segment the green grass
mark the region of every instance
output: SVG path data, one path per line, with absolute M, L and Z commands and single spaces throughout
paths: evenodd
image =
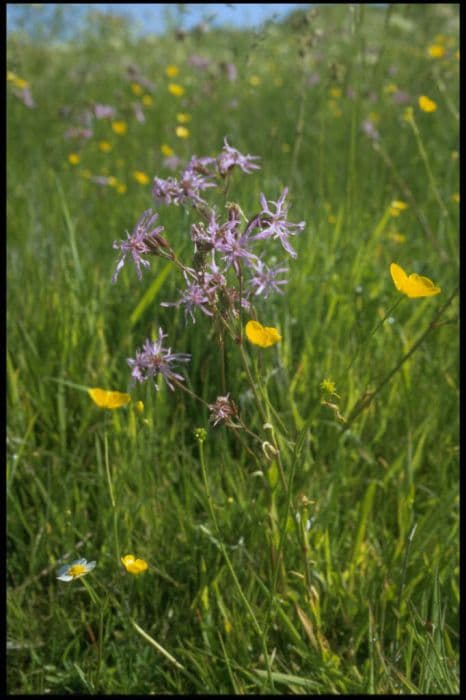
M 392 5 L 390 10 L 348 5 L 323 6 L 308 20 L 300 13 L 283 24 L 268 24 L 261 33 L 215 30 L 176 41 L 172 35 L 135 40 L 123 23 L 93 21 L 78 44 L 51 45 L 8 36 L 8 69 L 28 81 L 37 107 L 28 110 L 8 85 L 8 345 L 7 349 L 8 433 L 8 687 L 10 694 L 281 693 L 399 693 L 446 694 L 459 692 L 458 375 L 458 193 L 458 5 Z M 155 257 L 140 283 L 128 263 L 114 286 L 110 284 L 118 253 L 111 248 L 152 204 L 150 189 L 132 179 L 134 169 L 166 178 L 160 146 L 168 143 L 180 158 L 219 154 L 225 137 L 240 151 L 261 156 L 261 171 L 247 176 L 235 172 L 228 196 L 250 216 L 257 212 L 259 193 L 274 201 L 289 186 L 291 221 L 307 221 L 305 230 L 293 239 L 299 258 L 291 261 L 285 294 L 256 302 L 258 319 L 281 330 L 282 342 L 265 351 L 245 344 L 249 364 L 270 401 L 269 416 L 280 448 L 285 480 L 250 437 L 208 425 L 208 411 L 182 392 L 140 384 L 132 389 L 127 361 L 160 324 L 175 352 L 191 352 L 192 360 L 183 370 L 189 388 L 211 404 L 221 392 L 219 352 L 209 318 L 185 323 L 183 310 L 159 306 L 179 298 L 180 273 Z M 257 407 L 236 343 L 226 343 L 226 385 L 249 428 L 273 442 Z M 117 137 L 106 121 L 93 121 L 94 136 L 86 142 L 64 139 L 64 133 L 94 101 L 114 105 L 129 129 Z M 391 261 L 433 279 L 443 293 L 428 299 L 400 299 L 388 272 Z M 179 257 L 190 263 L 189 229 L 194 213 L 160 206 L 160 222 Z M 142 125 L 132 115 L 133 96 L 125 71 L 131 62 L 156 86 Z M 132 404 L 113 412 L 97 409 L 83 389 L 94 386 L 131 392 Z M 81 580 L 65 584 L 55 579 L 60 563 L 83 557 L 97 560 L 97 569 Z M 149 571 L 136 578 L 123 571 L 118 556 L 134 552 L 149 562 Z M 186 95 L 178 99 L 167 92 L 166 65 L 177 64 Z M 91 182 L 86 173 L 112 175 L 127 186 L 126 194 Z M 411 95 L 414 125 L 402 118 L 406 107 L 393 101 L 393 85 Z M 175 137 L 176 113 L 191 114 L 187 140 Z M 381 137 L 374 145 L 360 127 L 370 114 Z M 438 103 L 436 112 L 422 113 L 416 101 L 423 93 Z M 211 59 L 205 73 L 188 65 L 192 53 Z M 221 63 L 232 61 L 238 69 L 237 81 L 228 82 Z M 444 42 L 445 57 L 429 58 L 427 46 Z M 378 392 L 361 412 L 352 411 L 366 391 Z M 409 205 L 397 218 L 387 212 L 396 198 Z M 323 394 L 322 379 L 334 380 L 338 397 Z M 201 448 L 193 433 L 202 426 L 208 434 Z M 279 263 L 286 262 L 280 245 L 269 244 Z M 113 143 L 110 153 L 99 152 L 99 140 Z M 78 166 L 67 162 L 71 151 L 81 154 Z M 137 400 L 145 402 L 143 415 L 132 408 Z

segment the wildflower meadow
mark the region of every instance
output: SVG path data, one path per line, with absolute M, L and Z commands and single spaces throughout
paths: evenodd
M 282 20 L 272 19 L 253 31 L 203 23 L 185 30 L 181 4 L 163 34 L 138 34 L 127 18 L 89 9 L 83 25 L 67 38 L 59 36 L 82 5 L 59 6 L 45 34 L 40 5 L 23 5 L 23 24 L 7 33 L 7 692 L 11 694 L 459 694 L 459 329 L 459 4 L 306 4 Z

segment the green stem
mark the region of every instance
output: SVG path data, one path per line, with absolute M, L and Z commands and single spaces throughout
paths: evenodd
M 413 115 L 407 120 L 413 130 L 418 148 L 420 154 L 424 164 L 432 191 L 439 205 L 442 212 L 445 216 L 448 216 L 448 211 L 441 197 L 434 177 L 431 169 L 429 159 L 418 127 L 415 120 L 414 115 Z
M 102 602 L 88 582 L 88 580 L 87 582 L 83 576 L 82 578 L 82 582 L 88 593 L 90 597 L 93 604 L 99 606 L 99 608 L 102 604 Z
M 199 452 L 200 458 L 202 476 L 208 504 L 210 515 L 215 528 L 220 548 L 240 597 L 250 616 L 254 627 L 261 641 L 267 668 L 268 680 L 272 689 L 274 687 L 269 655 L 267 649 L 265 636 L 249 603 L 244 593 L 237 577 L 226 549 L 221 538 L 221 534 L 210 493 L 207 476 L 202 439 L 198 439 Z
M 256 383 L 250 369 L 243 343 L 239 347 L 242 360 L 248 379 L 250 385 L 253 392 L 260 415 L 263 422 L 266 423 L 268 422 L 268 417 L 264 409 L 259 393 L 257 389 Z
M 374 141 L 372 144 L 373 148 L 381 157 L 392 173 L 394 179 L 398 187 L 403 193 L 404 198 L 410 203 L 420 224 L 434 247 L 436 244 L 436 240 L 431 229 L 428 221 L 418 206 L 414 196 L 411 190 L 399 174 L 391 158 L 382 146 L 380 142 Z
M 398 645 L 400 637 L 400 624 L 402 616 L 401 615 L 401 608 L 406 576 L 407 566 L 408 560 L 411 544 L 413 540 L 415 532 L 417 528 L 417 523 L 415 523 L 408 537 L 403 564 L 402 571 L 402 575 L 398 599 L 397 612 L 398 610 L 397 622 L 395 636 L 395 643 Z
M 373 391 L 365 391 L 356 402 L 351 410 L 344 426 L 340 434 L 341 435 L 348 430 L 358 415 L 370 405 L 375 397 L 391 379 L 401 367 L 411 356 L 417 349 L 429 334 L 433 330 L 437 327 L 437 322 L 451 303 L 458 292 L 458 288 L 456 288 L 447 301 L 435 315 L 427 328 L 421 335 L 408 352 L 403 356 L 400 359 L 392 369 L 382 380 Z
M 272 581 L 272 588 L 270 598 L 270 603 L 265 624 L 266 633 L 271 622 L 271 618 L 275 595 L 277 587 L 278 577 L 279 573 L 282 568 L 282 553 L 286 536 L 287 526 L 288 519 L 291 511 L 292 501 L 292 489 L 296 468 L 297 459 L 301 450 L 303 439 L 308 428 L 307 424 L 301 432 L 296 441 L 290 472 L 289 481 L 286 487 L 287 495 L 286 509 L 283 524 L 280 530 L 280 536 L 277 551 L 276 563 L 273 574 Z M 307 562 L 306 561 L 305 568 L 306 582 L 310 585 L 308 578 Z M 299 527 L 293 515 L 293 521 L 299 537 Z M 286 574 L 283 575 L 286 583 Z
M 263 423 L 271 425 L 271 437 L 273 446 L 276 451 L 276 457 L 282 482 L 285 489 L 287 489 L 287 484 L 282 463 L 278 443 L 275 434 L 275 430 L 270 421 L 270 413 L 268 410 L 267 402 L 265 402 L 266 408 L 264 410 L 264 406 L 258 391 L 256 383 L 252 375 L 247 359 L 243 343 L 239 346 L 242 359 L 250 385 L 254 394 L 256 401 Z
M 362 348 L 366 346 L 367 343 L 370 339 L 381 326 L 394 310 L 401 302 L 406 297 L 400 296 L 397 300 L 389 309 L 384 316 L 376 325 L 369 335 L 361 342 L 354 355 L 351 361 L 346 370 L 346 372 L 352 367 L 360 352 Z
M 108 445 L 107 434 L 105 431 L 104 436 L 104 458 L 107 478 L 111 502 L 112 508 L 112 515 L 116 557 L 117 559 L 117 563 L 120 564 L 120 552 L 118 532 L 117 511 L 117 507 L 115 498 L 110 470 L 108 450 Z

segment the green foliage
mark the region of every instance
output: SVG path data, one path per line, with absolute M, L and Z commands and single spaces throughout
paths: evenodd
M 121 22 L 89 24 L 81 42 L 49 46 L 38 31 L 34 41 L 8 36 L 8 70 L 29 82 L 36 107 L 28 109 L 11 79 L 8 88 L 8 349 L 8 687 L 11 694 L 280 693 L 458 693 L 459 548 L 458 543 L 458 338 L 456 289 L 458 274 L 458 5 L 407 5 L 374 8 L 367 5 L 333 5 L 295 14 L 283 24 L 268 23 L 260 33 L 219 30 L 136 39 Z M 249 345 L 246 350 L 274 431 L 264 429 L 236 344 L 225 344 L 226 383 L 247 426 L 271 444 L 278 439 L 284 468 L 249 439 L 208 423 L 208 411 L 179 391 L 130 384 L 126 360 L 161 325 L 174 351 L 193 354 L 185 373 L 188 387 L 210 404 L 222 393 L 218 347 L 208 317 L 185 323 L 183 311 L 159 305 L 179 298 L 180 274 L 156 257 L 140 283 L 129 264 L 111 285 L 116 258 L 111 242 L 123 239 L 151 203 L 150 184 L 139 185 L 132 173 L 169 177 L 161 147 L 168 144 L 180 159 L 220 153 L 224 136 L 241 152 L 261 155 L 261 171 L 251 175 L 235 174 L 227 198 L 254 214 L 261 191 L 273 201 L 289 186 L 292 221 L 306 220 L 306 229 L 293 240 L 299 258 L 291 263 L 285 294 L 257 302 L 260 321 L 281 331 L 282 342 L 264 351 Z M 399 296 L 388 274 L 391 261 L 434 280 L 443 293 L 430 299 L 405 299 L 388 315 Z M 66 139 L 65 131 L 81 123 L 93 103 L 112 104 L 129 127 L 125 135 L 115 135 L 108 120 L 94 121 L 91 139 Z M 196 219 L 181 209 L 160 207 L 160 222 L 179 258 L 189 256 L 189 226 Z M 96 408 L 85 391 L 89 386 L 131 392 L 132 403 L 112 413 Z M 130 64 L 155 86 L 142 124 L 135 119 Z M 64 584 L 55 578 L 59 563 L 82 557 L 98 560 L 96 569 L 83 579 Z M 150 569 L 137 577 L 125 572 L 118 558 L 128 552 L 146 559 Z M 395 96 L 401 90 L 409 96 L 415 121 L 412 128 Z M 187 140 L 174 135 L 179 112 L 191 114 Z M 416 102 L 421 93 L 437 102 L 437 111 L 424 114 Z M 345 424 L 359 399 L 381 385 L 373 399 Z M 203 72 L 189 64 L 193 53 L 210 59 Z M 381 138 L 372 141 L 360 126 L 369 119 Z M 408 203 L 397 217 L 389 212 L 393 199 Z M 167 92 L 169 81 L 186 88 L 181 98 Z M 429 57 L 429 45 L 444 45 L 444 57 Z M 227 62 L 237 65 L 237 81 L 227 80 Z M 428 328 L 426 336 L 407 361 L 400 362 Z M 335 383 L 335 395 L 320 386 L 326 377 Z M 108 185 L 95 184 L 92 176 L 114 177 Z M 179 76 L 167 78 L 166 66 L 178 66 Z M 111 141 L 111 151 L 99 150 L 100 141 Z M 68 162 L 70 152 L 80 156 L 78 165 Z M 134 409 L 137 400 L 145 402 L 142 415 Z

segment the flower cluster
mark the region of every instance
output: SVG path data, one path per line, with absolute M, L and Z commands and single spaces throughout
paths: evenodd
M 182 275 L 183 285 L 176 300 L 161 302 L 163 307 L 183 307 L 186 319 L 194 323 L 199 315 L 210 318 L 236 342 L 242 342 L 237 323 L 243 308 L 254 318 L 253 301 L 260 297 L 266 299 L 273 293 L 283 294 L 283 286 L 287 284 L 288 266 L 265 258 L 267 247 L 265 241 L 278 241 L 278 252 L 296 259 L 297 253 L 290 241 L 305 228 L 305 221 L 294 223 L 289 220 L 288 188 L 284 187 L 276 200 L 269 200 L 264 193 L 260 193 L 257 209 L 248 217 L 236 202 L 225 202 L 225 214 L 206 200 L 209 192 L 219 190 L 225 197 L 234 171 L 249 175 L 260 169 L 258 156 L 242 153 L 231 146 L 225 137 L 222 151 L 215 157 L 193 155 L 178 175 L 163 179 L 155 176 L 152 187 L 152 196 L 156 206 L 169 205 L 185 207 L 187 214 L 194 213 L 198 218 L 189 227 L 193 256 L 187 261 L 180 260 L 163 234 L 164 229 L 158 222 L 158 214 L 149 209 L 144 213 L 127 239 L 112 244 L 120 252 L 113 278 L 114 283 L 126 261 L 132 258 L 138 277 L 142 278 L 142 269 L 150 267 L 149 256 L 162 257 L 171 261 Z M 179 383 L 185 379 L 173 369 L 177 364 L 190 361 L 190 354 L 173 352 L 164 346 L 165 334 L 160 328 L 157 341 L 146 340 L 143 348 L 128 360 L 133 381 L 142 382 L 152 380 L 157 389 L 156 379 L 160 373 L 171 390 L 180 387 L 192 392 Z M 238 407 L 225 391 L 209 406 L 211 425 L 216 426 L 222 424 L 232 428 L 241 426 Z M 256 321 L 250 321 L 246 326 L 246 336 L 251 343 L 267 349 L 281 340 L 281 336 L 275 328 L 263 326 Z
M 172 366 L 180 362 L 186 362 L 190 361 L 191 355 L 184 353 L 172 353 L 170 348 L 163 348 L 163 341 L 167 336 L 160 327 L 158 339 L 154 342 L 148 339 L 146 340 L 142 350 L 136 353 L 135 359 L 128 359 L 128 364 L 132 369 L 131 375 L 133 379 L 142 382 L 152 379 L 157 390 L 156 380 L 159 374 L 162 375 L 169 388 L 174 390 L 173 381 L 184 381 L 184 378 L 179 374 L 173 371 Z
M 119 273 L 125 262 L 127 255 L 131 253 L 139 279 L 142 279 L 141 265 L 144 267 L 150 267 L 150 262 L 141 256 L 157 252 L 161 247 L 167 248 L 168 244 L 160 234 L 165 228 L 162 226 L 157 226 L 150 230 L 158 217 L 158 213 L 152 214 L 151 208 L 143 213 L 131 234 L 127 233 L 127 240 L 113 242 L 113 248 L 121 250 L 121 256 L 117 264 L 112 280 L 115 283 Z
M 191 225 L 191 240 L 194 247 L 192 265 L 180 264 L 185 284 L 178 300 L 173 302 L 163 302 L 163 306 L 184 306 L 186 318 L 196 322 L 196 310 L 209 317 L 225 309 L 235 318 L 238 314 L 238 306 L 249 310 L 252 297 L 262 296 L 266 298 L 273 292 L 283 293 L 282 286 L 286 284 L 287 267 L 283 265 L 269 265 L 255 246 L 266 239 L 277 240 L 285 251 L 294 259 L 297 254 L 290 242 L 291 238 L 304 229 L 305 222 L 293 223 L 288 220 L 288 187 L 284 189 L 276 201 L 267 200 L 262 192 L 259 198 L 260 208 L 248 221 L 237 204 L 227 202 L 227 218 L 222 221 L 215 207 L 209 207 L 204 197 L 207 190 L 221 187 L 235 168 L 247 175 L 259 169 L 258 156 L 245 155 L 231 146 L 225 137 L 222 151 L 216 158 L 208 156 L 202 157 L 193 156 L 178 177 L 154 178 L 152 192 L 156 204 L 191 206 L 203 219 Z M 148 254 L 176 258 L 167 241 L 160 236 L 163 226 L 152 228 L 157 216 L 149 209 L 143 215 L 126 241 L 114 242 L 114 247 L 122 252 L 113 277 L 114 283 L 129 254 L 136 266 L 138 277 L 142 276 L 142 267 L 149 268 Z

